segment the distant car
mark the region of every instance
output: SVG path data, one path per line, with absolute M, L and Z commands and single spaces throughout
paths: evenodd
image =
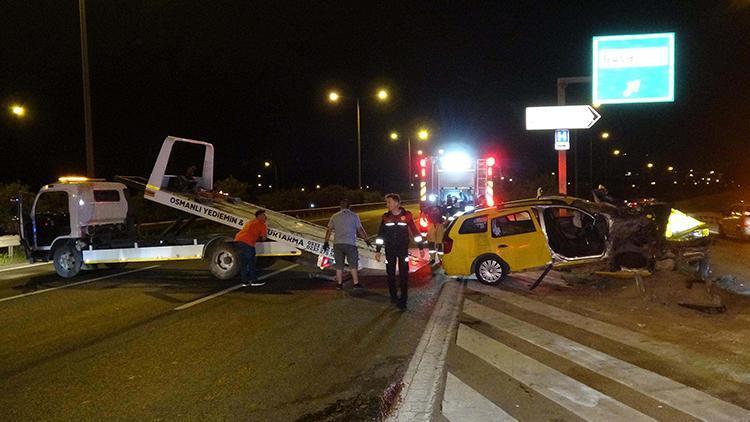
M 610 222 L 605 215 L 592 212 L 583 206 L 587 201 L 569 197 L 550 197 L 508 202 L 496 208 L 487 208 L 461 214 L 450 223 L 443 238 L 444 255 L 442 261 L 446 275 L 460 277 L 475 274 L 480 282 L 492 285 L 500 283 L 509 273 L 547 267 L 550 263 L 556 268 L 601 261 L 607 257 L 607 239 Z
M 739 203 L 731 206 L 730 210 L 719 222 L 719 235 L 723 237 L 731 237 L 746 240 L 750 239 L 750 205 Z

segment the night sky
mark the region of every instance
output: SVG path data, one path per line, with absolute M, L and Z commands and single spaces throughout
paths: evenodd
M 595 142 L 600 155 L 616 145 L 634 160 L 727 172 L 740 180 L 750 179 L 748 154 L 750 125 L 750 1 L 471 1 L 398 2 L 89 0 L 87 5 L 94 136 L 97 176 L 147 175 L 164 137 L 172 135 L 209 141 L 217 146 L 217 174 L 253 181 L 265 159 L 278 163 L 281 185 L 295 186 L 338 183 L 356 187 L 356 127 L 354 97 L 361 97 L 364 183 L 387 191 L 405 186 L 406 145 L 388 141 L 388 133 L 395 128 L 405 136 L 424 124 L 432 131 L 431 148 L 456 141 L 499 156 L 505 174 L 523 175 L 557 170 L 551 132 L 527 132 L 524 127 L 524 107 L 555 104 L 556 77 L 591 75 L 591 36 L 649 32 L 676 32 L 676 102 L 645 105 L 606 105 L 599 109 L 604 118 L 591 130 L 576 133 L 579 146 L 606 129 L 612 136 L 607 145 Z M 0 181 L 20 180 L 35 187 L 67 173 L 85 173 L 85 161 L 77 0 L 46 1 L 3 1 L 0 10 L 0 81 L 2 166 Z M 590 86 L 573 86 L 568 93 L 569 103 L 590 103 Z M 326 103 L 326 91 L 333 87 L 351 98 L 336 106 Z M 374 100 L 375 89 L 382 85 L 390 89 L 392 102 L 381 104 Z M 16 101 L 27 107 L 28 115 L 20 121 L 7 111 Z

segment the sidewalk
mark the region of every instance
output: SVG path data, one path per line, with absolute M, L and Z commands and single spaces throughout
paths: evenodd
M 722 350 L 720 337 L 733 334 L 724 330 L 707 331 L 705 327 L 719 323 L 715 317 L 707 318 L 698 313 L 675 310 L 657 301 L 652 302 L 637 294 L 631 298 L 629 292 L 636 293 L 635 286 L 621 284 L 609 291 L 586 295 L 583 290 L 568 285 L 557 272 L 551 272 L 543 284 L 546 288 L 528 295 L 526 289 L 536 278 L 536 274 L 514 274 L 500 288 L 469 281 L 446 280 L 437 305 L 404 379 L 401 404 L 389 420 L 484 421 L 549 420 L 571 421 L 590 420 L 673 420 L 750 421 L 750 401 L 742 392 L 750 388 L 750 357 L 737 356 L 734 349 Z M 741 325 L 747 314 L 720 316 Z M 641 303 L 644 308 L 632 308 Z

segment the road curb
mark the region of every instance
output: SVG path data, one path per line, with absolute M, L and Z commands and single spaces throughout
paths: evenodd
M 464 291 L 464 283 L 448 279 L 441 287 L 438 300 L 415 352 L 403 377 L 403 386 L 390 415 L 386 420 L 391 421 L 427 421 L 432 420 L 434 415 L 440 413 L 439 404 L 445 381 L 445 366 L 449 344 L 454 337 L 457 326 L 457 317 L 459 313 Z

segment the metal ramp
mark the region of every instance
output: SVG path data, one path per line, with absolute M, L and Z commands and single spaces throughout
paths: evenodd
M 145 199 L 198 216 L 237 229 L 241 229 L 246 222 L 253 219 L 256 211 L 262 209 L 266 212 L 269 239 L 293 246 L 304 252 L 326 257 L 333 261 L 332 249 L 323 252 L 323 245 L 326 227 L 296 218 L 221 194 L 213 192 L 213 144 L 168 136 L 165 140 L 144 191 Z M 176 141 L 204 146 L 205 150 L 202 175 L 195 177 L 195 186 L 193 192 L 176 192 L 171 189 L 173 179 L 179 176 L 165 174 L 172 148 Z M 385 264 L 376 260 L 374 250 L 370 249 L 363 240 L 358 240 L 357 246 L 359 250 L 361 268 L 384 270 Z

